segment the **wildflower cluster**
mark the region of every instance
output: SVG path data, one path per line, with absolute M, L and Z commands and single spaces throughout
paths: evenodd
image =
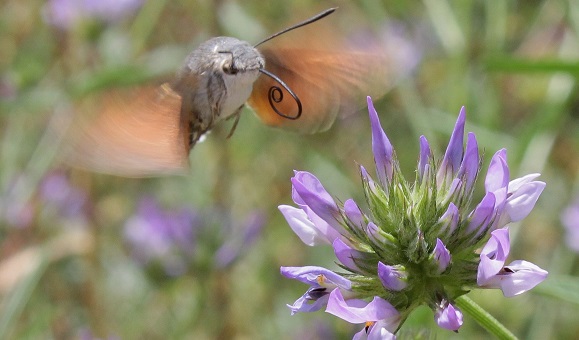
M 137 210 L 125 223 L 124 232 L 124 238 L 133 258 L 146 269 L 155 278 L 178 277 L 190 271 L 196 272 L 200 269 L 213 265 L 220 269 L 228 267 L 244 254 L 244 246 L 250 246 L 258 240 L 265 222 L 264 218 L 261 213 L 257 212 L 252 213 L 239 223 L 234 223 L 228 220 L 223 212 L 210 210 L 198 211 L 188 207 L 183 207 L 179 209 L 165 209 L 153 197 L 144 197 L 139 203 Z
M 315 176 L 307 172 L 297 171 L 292 179 L 292 197 L 297 207 L 283 205 L 279 207 L 293 231 L 309 246 L 328 244 L 332 246 L 343 272 L 339 273 L 320 267 L 281 267 L 281 273 L 286 277 L 298 280 L 312 286 L 290 308 L 292 313 L 316 311 L 322 309 L 351 323 L 366 325 L 354 338 L 391 338 L 411 312 L 420 305 L 427 305 L 433 310 L 435 320 L 440 327 L 455 331 L 464 323 L 462 314 L 453 301 L 473 288 L 499 288 L 507 298 L 529 290 L 546 278 L 547 272 L 527 261 L 516 261 L 506 264 L 510 247 L 508 224 L 525 218 L 533 208 L 546 183 L 535 180 L 540 174 L 531 174 L 510 181 L 506 150 L 498 150 L 492 158 L 484 179 L 485 195 L 472 210 L 473 193 L 482 163 L 475 135 L 469 132 L 464 145 L 465 109 L 461 110 L 444 157 L 441 162 L 436 162 L 425 136 L 420 137 L 420 151 L 415 183 L 410 185 L 402 176 L 394 150 L 381 126 L 372 102 L 368 97 L 368 103 L 372 132 L 372 146 L 376 168 L 376 179 L 372 178 L 364 167 L 359 166 L 369 213 L 364 212 L 352 198 L 342 203 L 335 201 Z

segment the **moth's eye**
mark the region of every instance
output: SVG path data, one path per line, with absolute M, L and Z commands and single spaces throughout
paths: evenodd
M 225 73 L 231 75 L 237 74 L 239 70 L 235 67 L 231 61 L 228 61 L 223 64 L 222 68 L 224 72 Z

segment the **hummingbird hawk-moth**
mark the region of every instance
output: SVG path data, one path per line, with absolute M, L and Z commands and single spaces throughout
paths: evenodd
M 231 117 L 238 118 L 246 103 L 265 124 L 304 133 L 313 133 L 328 129 L 337 116 L 360 109 L 366 95 L 382 96 L 393 82 L 389 78 L 387 54 L 379 50 L 351 49 L 337 40 L 329 42 L 326 35 L 317 36 L 313 29 L 308 39 L 303 39 L 295 44 L 269 42 L 272 38 L 325 17 L 336 9 L 329 9 L 309 19 L 275 34 L 255 45 L 232 37 L 216 37 L 205 42 L 189 54 L 173 81 L 157 86 L 141 87 L 119 97 L 106 97 L 100 101 L 96 114 L 76 117 L 68 130 L 64 155 L 69 164 L 95 171 L 125 176 L 146 176 L 184 172 L 189 166 L 188 159 L 190 151 L 200 138 L 220 122 Z M 317 39 L 325 39 L 323 45 Z

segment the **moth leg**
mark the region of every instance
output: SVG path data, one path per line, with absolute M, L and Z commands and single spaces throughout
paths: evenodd
M 240 116 L 241 112 L 245 105 L 243 103 L 228 119 L 227 117 L 228 120 L 234 117 L 235 117 L 235 120 L 228 135 L 227 135 L 226 139 L 229 139 L 233 134 L 237 126 L 240 119 Z

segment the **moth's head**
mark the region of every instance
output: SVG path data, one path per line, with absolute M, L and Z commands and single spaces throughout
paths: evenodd
M 212 71 L 223 75 L 223 77 L 253 75 L 254 81 L 258 75 L 259 69 L 264 68 L 265 62 L 259 51 L 247 42 L 231 37 L 215 37 L 201 44 L 187 59 L 187 66 L 194 73 L 201 74 L 211 69 Z

